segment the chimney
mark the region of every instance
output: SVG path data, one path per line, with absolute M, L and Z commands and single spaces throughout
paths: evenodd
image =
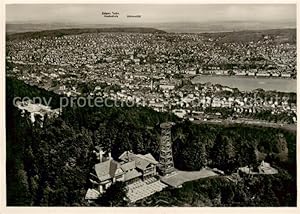
M 104 153 L 102 149 L 100 149 L 99 154 L 99 156 L 100 164 L 103 160 L 103 155 Z

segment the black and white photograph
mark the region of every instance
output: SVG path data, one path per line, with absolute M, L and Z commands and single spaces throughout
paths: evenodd
M 5 113 L 5 170 L 6 207 L 191 207 L 297 207 L 297 35 L 297 4 L 269 3 L 187 4 L 79 3 L 26 3 L 5 3 L 5 69 L 4 73 Z

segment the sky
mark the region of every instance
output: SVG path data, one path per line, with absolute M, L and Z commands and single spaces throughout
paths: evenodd
M 238 5 L 230 4 L 222 5 L 218 4 L 204 5 L 147 5 L 129 4 L 125 5 L 93 4 L 12 4 L 6 6 L 6 23 L 73 23 L 83 24 L 107 24 L 138 23 L 165 23 L 180 22 L 182 23 L 189 22 L 195 23 L 208 22 L 229 21 L 266 22 L 287 21 L 296 22 L 296 4 L 267 4 L 269 5 L 255 4 L 248 5 L 242 4 Z M 117 12 L 120 14 L 118 18 L 107 18 L 103 17 L 102 12 Z M 141 15 L 141 18 L 127 18 L 127 15 Z

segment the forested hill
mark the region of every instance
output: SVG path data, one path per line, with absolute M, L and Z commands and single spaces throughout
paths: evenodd
M 46 30 L 40 30 L 44 28 L 37 27 L 36 31 L 31 29 L 26 32 L 21 32 L 13 33 L 8 31 L 6 35 L 6 40 L 20 40 L 32 38 L 49 37 L 57 37 L 67 35 L 76 35 L 86 33 L 117 33 L 121 32 L 126 33 L 158 33 L 163 34 L 168 32 L 159 29 L 148 27 L 108 27 L 98 28 L 94 27 L 90 28 L 66 28 Z M 249 30 L 226 32 L 202 33 L 198 34 L 208 38 L 212 38 L 218 43 L 228 43 L 237 42 L 246 43 L 259 41 L 263 41 L 266 36 L 273 38 L 273 42 L 280 43 L 285 43 L 296 44 L 296 29 L 292 28 L 290 29 L 281 29 L 259 30 Z M 16 27 L 10 27 L 10 24 L 6 24 L 8 29 Z M 22 28 L 22 26 L 19 27 Z
M 29 38 L 52 37 L 57 37 L 67 35 L 76 35 L 86 33 L 138 33 L 167 33 L 164 31 L 153 28 L 133 27 L 129 27 L 121 28 L 123 27 L 119 27 L 117 28 L 76 28 L 66 29 L 48 30 L 29 32 L 10 34 L 6 36 L 7 40 L 11 40 L 20 39 L 20 40 Z
M 217 43 L 247 43 L 260 41 L 264 41 L 265 37 L 273 38 L 273 42 L 278 43 L 286 43 L 295 44 L 296 42 L 296 31 L 295 27 L 290 29 L 281 29 L 259 30 L 250 30 L 238 31 L 228 32 L 206 33 L 202 33 L 201 35 L 211 38 L 215 38 Z
M 88 178 L 92 167 L 95 163 L 92 152 L 95 146 L 99 145 L 106 149 L 110 149 L 114 158 L 118 157 L 123 151 L 131 150 L 136 153 L 146 154 L 150 152 L 157 160 L 159 153 L 159 141 L 160 131 L 159 124 L 166 121 L 172 121 L 177 123 L 172 129 L 173 153 L 176 168 L 183 170 L 198 170 L 205 166 L 216 167 L 228 174 L 235 172 L 239 166 L 256 166 L 263 159 L 270 163 L 281 172 L 278 176 L 268 177 L 269 181 L 265 185 L 265 179 L 256 179 L 254 187 L 266 186 L 264 191 L 259 192 L 259 198 L 266 198 L 270 195 L 277 200 L 268 200 L 268 206 L 294 206 L 296 201 L 296 134 L 293 132 L 272 128 L 248 126 L 199 125 L 186 121 L 181 121 L 172 114 L 156 112 L 152 109 L 140 107 L 124 108 L 109 107 L 95 108 L 82 108 L 76 107 L 64 109 L 63 114 L 57 119 L 45 119 L 43 129 L 38 124 L 38 119 L 33 127 L 28 116 L 22 117 L 20 112 L 11 104 L 14 96 L 30 96 L 54 97 L 57 106 L 57 96 L 36 87 L 32 87 L 14 79 L 7 78 L 6 95 L 7 101 L 6 106 L 7 192 L 7 204 L 17 206 L 25 205 L 38 206 L 87 206 L 84 196 L 89 185 Z M 207 182 L 192 189 L 188 186 L 181 191 L 173 193 L 161 192 L 169 197 L 183 197 L 182 194 L 193 195 L 199 194 L 197 200 L 202 200 L 198 191 L 211 183 Z M 234 193 L 238 199 L 238 194 L 244 194 L 245 198 L 252 198 L 255 192 L 240 193 L 237 187 Z M 247 205 L 265 206 L 265 200 L 254 199 L 253 203 Z M 221 181 L 217 185 L 223 190 L 227 184 Z M 206 200 L 213 200 L 214 195 Z M 221 199 L 220 206 L 225 205 Z M 240 206 L 247 204 L 241 201 Z M 173 201 L 176 206 L 180 202 Z M 189 203 L 185 199 L 182 203 Z M 206 190 L 211 191 L 212 187 Z

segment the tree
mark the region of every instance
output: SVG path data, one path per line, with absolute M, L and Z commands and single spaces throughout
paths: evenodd
M 212 158 L 214 161 L 213 165 L 218 168 L 229 174 L 236 170 L 238 166 L 238 164 L 236 160 L 236 154 L 235 147 L 234 147 L 232 139 L 225 135 L 219 134 L 218 134 L 216 138 L 212 153 Z
M 126 186 L 124 182 L 117 182 L 113 184 L 106 190 L 106 192 L 96 200 L 96 203 L 102 206 L 108 206 L 112 207 L 117 206 L 125 206 L 127 203 L 126 191 Z

